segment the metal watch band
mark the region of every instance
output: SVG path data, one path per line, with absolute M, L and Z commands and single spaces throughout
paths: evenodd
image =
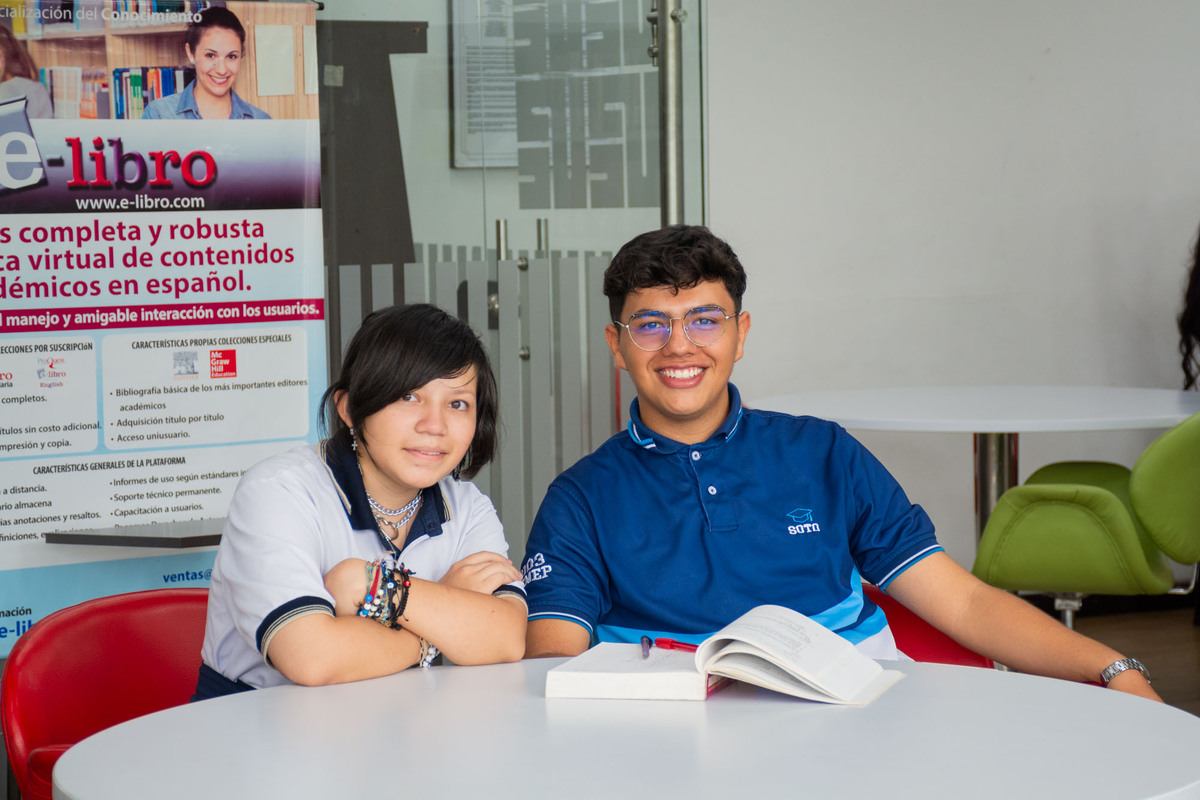
M 1115 661 L 1104 669 L 1100 675 L 1100 682 L 1106 686 L 1119 674 L 1130 669 L 1135 669 L 1141 673 L 1149 684 L 1151 681 L 1150 674 L 1148 669 L 1142 662 L 1135 658 L 1126 657 Z

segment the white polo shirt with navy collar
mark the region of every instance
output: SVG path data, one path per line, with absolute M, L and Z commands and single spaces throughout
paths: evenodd
M 531 621 L 555 617 L 586 627 L 593 641 L 636 641 L 645 634 L 698 642 L 756 605 L 775 604 L 795 609 L 830 628 L 873 658 L 897 658 L 899 653 L 883 612 L 863 594 L 863 577 L 885 590 L 894 578 L 923 558 L 940 550 L 929 515 L 909 501 L 901 487 L 873 455 L 837 424 L 819 419 L 743 408 L 737 388 L 729 384 L 730 414 L 706 442 L 688 446 L 657 434 L 642 423 L 635 398 L 628 427 L 558 477 L 549 488 L 533 524 L 523 566 Z
M 264 657 L 273 636 L 287 623 L 305 614 L 333 614 L 334 602 L 324 585 L 324 574 L 347 557 L 372 560 L 392 552 L 421 579 L 439 581 L 454 563 L 475 552 L 508 553 L 502 525 L 490 500 L 469 482 L 446 478 L 424 490 L 422 503 L 402 548 L 395 548 L 381 533 L 369 506 L 355 455 L 342 443 L 332 440 L 313 446 L 298 447 L 258 463 L 243 475 L 234 494 L 213 569 L 197 699 L 240 690 L 290 683 Z M 495 594 L 511 593 L 525 598 L 520 582 L 500 587 Z

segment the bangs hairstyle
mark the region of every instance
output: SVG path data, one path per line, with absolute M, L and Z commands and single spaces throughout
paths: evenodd
M 670 287 L 676 292 L 693 287 L 704 281 L 721 281 L 735 302 L 734 313 L 740 312 L 747 281 L 745 272 L 735 253 L 727 243 L 702 226 L 677 225 L 641 234 L 621 247 L 604 273 L 603 292 L 609 298 L 610 316 L 615 323 L 619 320 L 627 296 L 632 292 L 655 287 Z
M 347 393 L 346 409 L 352 425 L 361 432 L 363 420 L 433 380 L 458 376 L 474 365 L 476 372 L 476 431 L 461 468 L 463 477 L 471 478 L 493 458 L 497 444 L 498 393 L 494 376 L 480 339 L 466 323 L 430 304 L 415 304 L 392 307 L 374 312 L 366 317 L 347 348 L 339 376 L 320 399 L 326 418 L 325 431 L 348 446 L 351 438 L 348 425 L 338 416 L 335 398 L 342 392 Z
M 196 48 L 205 31 L 209 28 L 224 28 L 236 33 L 244 49 L 246 32 L 238 17 L 231 11 L 226 8 L 213 6 L 201 11 L 195 21 L 189 23 L 185 33 L 185 42 L 194 55 Z

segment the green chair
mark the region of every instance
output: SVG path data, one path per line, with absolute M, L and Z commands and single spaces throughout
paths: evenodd
M 1000 499 L 986 525 L 972 571 L 983 581 L 1006 590 L 1053 595 L 1064 622 L 1069 628 L 1085 594 L 1124 595 L 1186 593 L 1196 584 L 1196 567 L 1189 587 L 1177 587 L 1166 556 L 1184 565 L 1200 563 L 1200 414 L 1196 414 L 1158 437 L 1145 450 L 1131 470 L 1119 465 L 1097 462 L 1065 462 L 1048 465 L 1034 473 L 1025 484 L 1007 491 Z

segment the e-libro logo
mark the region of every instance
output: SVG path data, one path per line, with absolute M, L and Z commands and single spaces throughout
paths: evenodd
M 43 185 L 47 182 L 44 165 L 26 113 L 26 99 L 23 97 L 0 103 L 0 195 Z

